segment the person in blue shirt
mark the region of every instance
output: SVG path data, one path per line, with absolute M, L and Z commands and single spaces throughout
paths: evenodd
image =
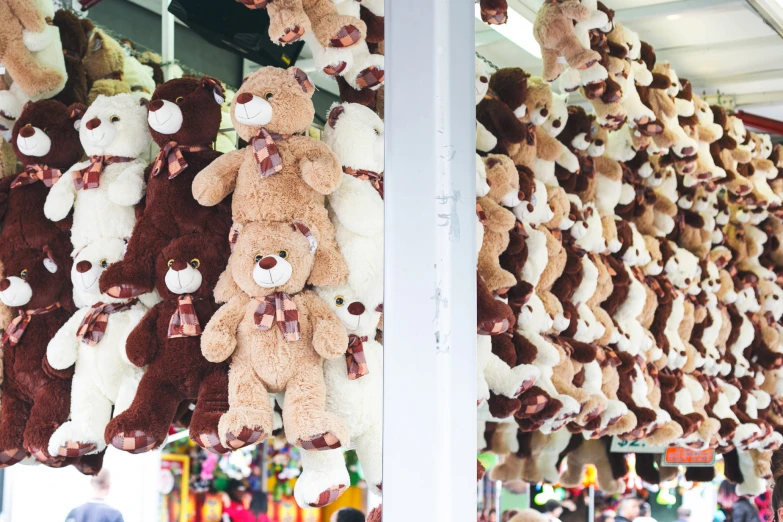
M 66 518 L 66 522 L 124 522 L 122 515 L 118 510 L 106 504 L 105 500 L 109 493 L 111 485 L 111 478 L 108 470 L 104 469 L 91 479 L 91 485 L 93 492 L 92 498 L 86 503 L 72 510 Z

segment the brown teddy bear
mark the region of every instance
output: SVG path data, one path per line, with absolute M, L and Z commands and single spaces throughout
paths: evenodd
M 541 47 L 544 70 L 543 76 L 546 81 L 551 82 L 557 79 L 564 71 L 564 65 L 558 61 L 562 56 L 569 66 L 575 69 L 585 69 L 598 62 L 601 58 L 600 54 L 583 46 L 576 34 L 574 28 L 575 23 L 587 21 L 591 15 L 591 10 L 586 6 L 581 5 L 579 0 L 546 0 L 538 11 L 534 26 L 534 36 Z
M 348 336 L 341 321 L 315 293 L 304 288 L 314 266 L 314 254 L 320 247 L 314 234 L 302 223 L 255 222 L 241 227 L 228 267 L 219 284 L 233 288 L 231 292 L 223 288 L 220 293 L 233 296 L 211 319 L 202 336 L 202 352 L 208 361 L 219 363 L 231 358 L 229 381 L 229 411 L 221 417 L 219 425 L 220 440 L 224 447 L 235 449 L 257 442 L 273 432 L 273 412 L 267 393 L 286 393 L 282 416 L 288 441 L 306 450 L 335 449 L 349 444 L 349 434 L 342 420 L 325 410 L 325 388 L 321 358 L 334 359 L 343 356 L 348 345 Z
M 196 201 L 205 206 L 216 206 L 233 191 L 232 205 L 234 223 L 241 225 L 260 220 L 290 223 L 297 219 L 312 229 L 319 242 L 314 269 L 308 282 L 320 287 L 341 284 L 347 278 L 347 267 L 336 245 L 333 227 L 323 203 L 323 196 L 331 193 L 339 186 L 343 175 L 339 160 L 325 144 L 305 135 L 314 115 L 312 98 L 314 87 L 307 75 L 297 68 L 283 69 L 266 67 L 249 76 L 232 100 L 232 120 L 239 136 L 250 144 L 244 149 L 225 154 L 201 171 L 194 179 L 192 189 Z
M 62 10 L 57 11 L 53 20 L 54 25 L 59 28 L 68 79 L 64 88 L 54 99 L 68 105 L 75 103 L 87 104 L 88 100 L 88 91 L 87 72 L 85 66 L 82 62 L 87 53 L 89 41 L 89 35 L 95 28 L 89 19 L 81 19 L 70 11 Z
M 501 268 L 499 258 L 509 245 L 509 231 L 514 227 L 516 220 L 514 214 L 509 210 L 500 206 L 510 198 L 516 198 L 519 191 L 519 175 L 511 159 L 503 155 L 490 155 L 485 161 L 487 179 L 490 189 L 487 195 L 476 200 L 483 210 L 485 218 L 483 222 L 484 230 L 483 242 L 478 259 L 478 271 L 491 292 L 508 289 L 516 284 L 516 275 Z
M 130 86 L 123 80 L 125 56 L 123 49 L 119 43 L 99 29 L 95 29 L 92 33 L 88 45 L 87 52 L 81 64 L 85 67 L 90 88 L 88 95 L 88 104 L 92 104 L 99 95 L 110 96 L 118 94 L 131 92 Z

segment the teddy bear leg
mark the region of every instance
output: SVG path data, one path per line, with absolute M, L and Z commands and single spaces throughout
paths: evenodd
M 293 492 L 299 506 L 309 506 L 315 508 L 322 508 L 336 501 L 345 491 L 350 484 L 350 480 L 343 455 L 341 450 L 319 451 L 321 452 L 309 451 L 299 453 L 303 470 L 297 481 Z
M 314 34 L 324 47 L 341 48 L 351 47 L 363 41 L 367 32 L 367 26 L 361 19 L 351 16 L 340 15 L 335 8 L 333 0 L 302 0 L 303 8 L 312 24 L 312 29 Z
M 383 55 L 375 54 L 371 54 L 365 45 L 360 44 L 351 49 L 357 49 L 354 52 L 354 63 L 344 75 L 348 82 L 354 89 L 361 90 L 365 89 L 376 90 L 383 85 L 385 78 L 384 66 L 385 60 Z
M 145 220 L 139 220 L 136 225 L 126 250 L 123 260 L 109 266 L 102 274 L 99 282 L 101 292 L 116 298 L 135 297 L 154 290 L 154 265 L 156 253 L 168 244 L 168 240 L 153 226 Z
M 521 478 L 525 464 L 523 459 L 513 454 L 509 454 L 502 463 L 492 469 L 490 473 L 490 478 L 495 481 L 498 480 L 507 481 L 518 480 Z
M 286 436 L 289 442 L 307 451 L 324 451 L 348 446 L 350 442 L 350 437 L 345 425 L 336 415 L 325 411 L 325 386 L 320 365 L 311 365 L 300 369 L 298 373 L 291 378 L 286 389 L 286 396 L 283 411 L 283 420 Z
M 230 407 L 226 413 L 221 416 L 218 426 L 220 441 L 223 446 L 231 450 L 235 450 L 261 442 L 272 433 L 273 425 L 273 412 L 266 387 L 254 370 L 251 362 L 242 358 L 241 354 L 235 354 L 230 369 L 228 379 L 228 400 Z M 289 401 L 286 393 L 286 407 Z
M 0 419 L 0 468 L 8 467 L 25 459 L 28 455 L 24 448 L 24 433 L 25 425 L 30 413 L 30 405 L 20 400 L 15 392 L 10 387 L 3 390 Z
M 558 61 L 559 55 L 557 51 L 550 49 L 542 48 L 543 71 L 542 75 L 547 82 L 554 82 L 564 71 L 564 66 Z
M 371 489 L 380 494 L 382 490 L 382 424 L 379 422 L 354 439 L 356 450 L 365 478 Z
M 161 445 L 164 441 L 168 433 L 168 429 L 182 399 L 181 393 L 171 384 L 148 372 L 141 379 L 137 393 L 130 406 L 126 411 L 115 417 L 108 423 L 104 432 L 104 440 L 117 448 L 130 453 L 143 453 Z
M 307 31 L 311 30 L 311 23 L 302 7 L 302 0 L 276 0 L 278 1 L 268 3 L 267 8 L 270 18 L 269 35 L 271 40 L 279 44 L 284 45 L 298 41 Z
M 219 434 L 218 426 L 221 416 L 229 410 L 228 397 L 228 374 L 226 366 L 222 366 L 202 381 L 193 415 L 190 424 L 190 436 L 193 441 L 206 450 L 219 455 L 227 453 L 228 449 L 221 444 Z
M 59 86 L 63 85 L 64 79 L 61 73 L 54 69 L 40 64 L 22 43 L 22 42 L 6 47 L 3 59 L 8 71 L 13 77 L 16 84 L 29 96 L 37 96 L 55 90 Z
M 95 385 L 91 379 L 77 373 L 72 382 L 70 411 L 71 419 L 59 426 L 48 441 L 48 451 L 50 455 L 61 457 L 80 457 L 90 453 L 97 453 L 105 448 L 103 437 L 104 430 L 111 418 L 112 408 L 112 403 Z
M 28 421 L 25 428 L 24 441 L 26 450 L 38 460 L 48 466 L 59 467 L 63 465 L 64 458 L 50 454 L 48 450 L 50 439 L 57 428 L 69 419 L 71 400 L 71 380 L 55 379 L 46 384 L 36 392 Z

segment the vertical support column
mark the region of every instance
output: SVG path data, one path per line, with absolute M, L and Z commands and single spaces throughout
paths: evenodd
M 475 175 L 474 0 L 387 0 L 385 29 L 387 82 L 385 90 L 386 182 L 384 344 L 384 521 L 403 522 L 411 519 L 444 522 L 473 522 L 476 508 L 476 394 Z
M 175 18 L 168 10 L 170 0 L 161 0 L 161 16 L 162 46 L 161 53 L 164 64 L 164 76 L 166 80 L 171 79 L 172 63 L 175 57 Z

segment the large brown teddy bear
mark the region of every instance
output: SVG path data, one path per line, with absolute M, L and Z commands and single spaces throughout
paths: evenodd
M 491 155 L 485 161 L 487 173 L 487 181 L 490 187 L 489 194 L 477 200 L 483 211 L 486 218 L 483 224 L 485 230 L 482 244 L 478 259 L 478 271 L 491 292 L 508 289 L 516 285 L 516 278 L 514 274 L 501 268 L 499 258 L 509 245 L 509 232 L 514 226 L 516 220 L 512 212 L 501 206 L 509 194 L 517 194 L 519 190 L 519 176 L 513 162 L 505 155 Z
M 171 80 L 157 88 L 149 104 L 149 127 L 153 138 L 162 151 L 147 171 L 146 206 L 136 223 L 123 260 L 110 266 L 101 277 L 101 291 L 114 296 L 136 296 L 150 291 L 154 287 L 155 275 L 154 263 L 157 255 L 170 240 L 188 234 L 201 233 L 220 238 L 214 246 L 227 251 L 231 224 L 230 199 L 211 208 L 198 205 L 192 194 L 192 184 L 197 174 L 219 157 L 220 153 L 211 148 L 220 127 L 223 90 L 218 81 L 207 76 L 200 79 L 188 78 Z
M 205 361 L 200 350 L 201 332 L 218 308 L 212 294 L 229 255 L 228 249 L 215 248 L 215 244 L 226 238 L 200 234 L 193 234 L 177 238 L 157 252 L 154 268 L 156 276 L 155 286 L 164 300 L 149 310 L 127 339 L 126 348 L 128 358 L 135 366 L 147 368 L 131 406 L 107 425 L 104 439 L 119 449 L 133 453 L 148 451 L 162 444 L 182 401 L 197 401 L 189 426 L 191 438 L 199 445 L 217 453 L 225 453 L 226 449 L 220 444 L 217 429 L 219 418 L 228 408 L 228 364 Z
M 348 336 L 341 321 L 315 293 L 303 289 L 314 265 L 314 254 L 320 247 L 313 233 L 300 223 L 255 222 L 242 227 L 228 265 L 219 285 L 232 288 L 219 290 L 232 298 L 215 315 L 205 329 L 202 340 L 202 351 L 207 360 L 217 363 L 225 361 L 232 356 L 229 380 L 229 411 L 220 419 L 219 434 L 222 445 L 235 449 L 261 440 L 273 430 L 273 412 L 267 393 L 286 393 L 282 416 L 288 441 L 306 450 L 327 450 L 349 445 L 349 434 L 341 419 L 325 410 L 325 387 L 322 369 L 322 358 L 333 359 L 343 356 L 348 345 Z
M 347 278 L 347 267 L 336 245 L 333 228 L 324 205 L 324 197 L 336 189 L 343 178 L 339 160 L 324 143 L 309 137 L 296 134 L 306 134 L 314 116 L 312 98 L 314 87 L 307 75 L 297 68 L 283 69 L 264 67 L 248 78 L 234 97 L 232 104 L 232 120 L 239 136 L 250 144 L 243 149 L 223 155 L 199 173 L 193 182 L 193 195 L 200 204 L 210 207 L 218 204 L 233 191 L 233 220 L 240 225 L 260 220 L 290 223 L 297 219 L 312 229 L 319 243 L 314 266 L 308 282 L 317 286 L 328 286 L 342 283 Z
M 578 69 L 585 69 L 601 59 L 601 55 L 589 48 L 583 47 L 574 30 L 575 23 L 588 21 L 591 15 L 591 11 L 587 6 L 583 6 L 579 0 L 546 0 L 538 11 L 534 26 L 534 36 L 541 47 L 544 70 L 543 75 L 545 80 L 550 82 L 556 80 L 564 70 L 564 65 L 558 61 L 562 56 L 569 66 Z

